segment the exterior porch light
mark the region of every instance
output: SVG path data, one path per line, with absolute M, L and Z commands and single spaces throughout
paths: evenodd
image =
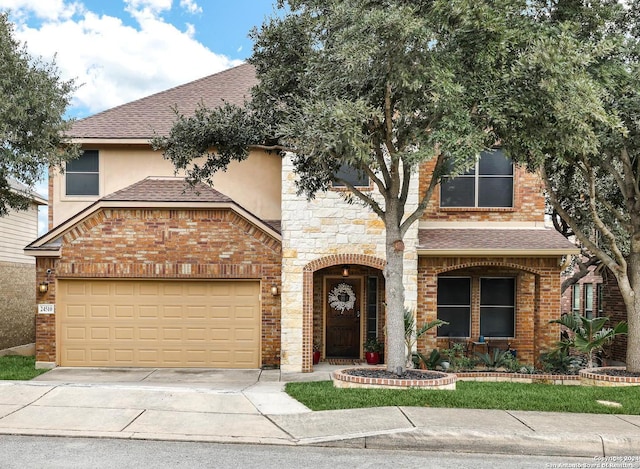
M 46 279 L 38 285 L 38 291 L 43 294 L 47 292 L 50 278 L 52 271 L 51 269 L 47 269 L 46 272 Z
M 277 296 L 279 294 L 279 290 L 277 285 L 273 284 L 271 287 L 270 291 L 272 295 L 273 296 Z
M 343 268 L 342 272 L 342 276 L 346 278 L 347 277 L 349 277 L 349 269 L 350 269 L 349 265 L 344 265 Z

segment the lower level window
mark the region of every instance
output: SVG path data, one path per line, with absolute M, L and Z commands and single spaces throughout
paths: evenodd
M 468 277 L 438 277 L 437 300 L 437 318 L 450 323 L 437 328 L 437 334 L 440 337 L 470 337 L 471 301 L 471 279 Z
M 515 278 L 480 278 L 480 335 L 487 337 L 515 337 Z

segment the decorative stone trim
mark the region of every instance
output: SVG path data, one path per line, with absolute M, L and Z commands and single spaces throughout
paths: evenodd
M 437 373 L 442 376 L 439 378 L 422 380 L 408 379 L 398 379 L 372 378 L 349 375 L 345 373 L 346 368 L 341 370 L 335 370 L 332 374 L 332 378 L 334 387 L 341 388 L 372 388 L 387 389 L 412 388 L 450 390 L 455 390 L 456 379 L 456 375 L 452 374 L 429 371 L 430 374 Z M 383 368 L 371 368 L 374 369 L 385 369 Z M 415 372 L 421 370 L 411 370 Z
M 459 381 L 497 382 L 515 382 L 531 384 L 532 383 L 563 385 L 581 385 L 580 377 L 577 375 L 539 374 L 517 373 L 508 373 L 487 371 L 485 372 L 457 372 L 456 374 Z
M 604 368 L 598 368 L 594 369 L 588 369 L 580 370 L 579 375 L 580 380 L 583 385 L 594 386 L 612 387 L 623 386 L 640 386 L 640 377 L 618 376 L 613 376 L 604 374 L 596 373 L 595 370 L 601 370 Z M 625 367 L 606 367 L 603 369 L 620 370 L 625 370 Z

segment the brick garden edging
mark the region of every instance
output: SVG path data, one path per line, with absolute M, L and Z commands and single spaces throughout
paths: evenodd
M 438 373 L 441 377 L 433 379 L 398 379 L 376 378 L 355 376 L 344 373 L 345 369 L 335 370 L 332 374 L 332 379 L 334 387 L 341 388 L 372 388 L 387 389 L 410 388 L 432 389 L 443 390 L 455 390 L 456 382 L 457 378 L 455 374 L 430 371 L 424 372 L 429 374 Z M 366 368 L 383 370 L 386 368 Z M 415 372 L 421 370 L 411 370 Z
M 640 377 L 617 376 L 595 373 L 594 370 L 608 369 L 615 370 L 625 370 L 624 366 L 620 367 L 605 367 L 601 368 L 580 370 L 579 377 L 582 385 L 611 387 L 618 386 L 640 386 Z
M 525 383 L 529 384 L 533 383 L 561 385 L 581 385 L 580 377 L 576 375 L 542 374 L 516 373 L 509 373 L 485 371 L 487 372 L 455 372 L 459 381 L 499 382 L 510 382 Z

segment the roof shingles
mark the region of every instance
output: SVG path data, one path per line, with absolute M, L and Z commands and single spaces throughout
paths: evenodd
M 219 107 L 225 102 L 241 106 L 251 95 L 251 88 L 257 84 L 254 67 L 248 64 L 244 64 L 144 98 L 112 108 L 75 122 L 67 135 L 74 138 L 117 139 L 149 139 L 156 135 L 168 135 L 176 119 L 174 108 L 184 115 L 192 115 L 199 105 L 211 108 Z
M 203 202 L 232 203 L 232 199 L 203 183 L 198 183 L 193 187 L 188 184 L 183 178 L 173 178 L 149 177 L 120 190 L 103 197 L 102 200 L 124 202 Z
M 424 251 L 446 251 L 450 250 L 475 251 L 498 250 L 511 250 L 534 251 L 547 250 L 570 251 L 576 247 L 554 229 L 537 229 L 419 229 L 418 249 Z

